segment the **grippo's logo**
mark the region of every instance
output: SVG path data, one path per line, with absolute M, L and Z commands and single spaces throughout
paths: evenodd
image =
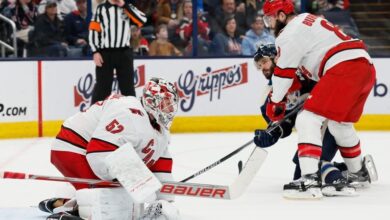
M 80 112 L 85 110 L 89 107 L 91 100 L 93 88 L 94 80 L 93 76 L 90 72 L 85 76 L 80 78 L 78 81 L 77 85 L 74 86 L 74 106 L 80 108 Z
M 145 85 L 145 65 L 141 65 L 139 66 L 135 69 L 134 78 L 134 82 L 135 88 L 142 87 Z
M 247 63 L 243 63 L 241 64 L 232 66 L 216 70 L 213 70 L 209 67 L 206 68 L 206 73 L 199 75 L 195 75 L 192 70 L 187 71 L 187 73 L 181 74 L 177 83 L 178 92 L 181 99 L 180 103 L 180 107 L 183 112 L 187 112 L 191 110 L 195 103 L 196 97 L 204 95 L 209 94 L 210 103 L 212 102 L 215 94 L 213 93 L 217 93 L 217 98 L 220 99 L 222 90 L 231 88 L 232 87 L 244 84 L 248 82 L 248 76 Z
M 79 78 L 77 85 L 74 86 L 74 107 L 79 107 L 80 111 L 84 111 L 90 106 L 92 95 L 94 82 L 95 80 L 92 74 L 88 73 L 86 76 Z M 145 65 L 140 65 L 135 69 L 134 76 L 134 82 L 135 88 L 144 86 L 145 84 Z M 119 93 L 118 82 L 115 76 L 114 79 L 112 87 L 112 92 L 117 93 Z

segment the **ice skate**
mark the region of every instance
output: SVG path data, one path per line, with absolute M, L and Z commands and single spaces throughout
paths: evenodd
M 83 220 L 83 218 L 80 218 L 77 211 L 72 211 L 74 212 L 62 212 L 53 214 L 47 217 L 46 220 Z
M 346 178 L 343 177 L 339 179 L 334 181 L 331 183 L 327 183 L 322 186 L 321 190 L 324 196 L 329 196 L 327 197 L 336 196 L 357 196 L 356 189 L 352 186 L 351 186 Z
M 39 203 L 38 207 L 41 211 L 49 213 L 54 213 L 53 211 L 56 207 L 54 206 L 54 202 L 55 203 L 60 199 L 62 198 L 52 198 L 44 200 Z
M 308 174 L 303 176 L 299 179 L 289 183 L 289 184 L 284 185 L 284 187 L 283 196 L 288 199 L 320 199 L 324 196 L 323 195 L 321 191 L 321 185 L 320 180 L 317 173 L 313 173 L 315 174 Z
M 348 172 L 347 177 L 348 180 L 351 185 L 357 188 L 363 188 L 368 187 L 371 182 L 379 180 L 378 179 L 378 177 L 376 168 L 375 164 L 371 155 L 365 155 L 363 159 L 363 164 L 362 169 L 355 173 L 352 173 Z
M 369 155 L 365 155 L 363 159 L 363 165 L 368 173 L 369 179 L 370 182 L 374 182 L 378 180 L 378 176 L 376 167 L 372 156 L 368 154 Z

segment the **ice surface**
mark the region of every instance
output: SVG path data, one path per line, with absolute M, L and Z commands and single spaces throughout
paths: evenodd
M 291 180 L 294 167 L 291 159 L 296 149 L 296 132 L 268 150 L 268 157 L 256 176 L 254 180 L 242 197 L 232 201 L 223 200 L 201 199 L 186 197 L 177 197 L 176 204 L 180 211 L 184 220 L 234 220 L 283 219 L 316 220 L 343 219 L 364 220 L 374 218 L 379 220 L 390 218 L 390 163 L 389 153 L 390 149 L 390 132 L 359 132 L 363 154 L 372 154 L 379 173 L 379 180 L 371 185 L 368 189 L 361 190 L 358 197 L 341 197 L 325 198 L 319 201 L 299 201 L 287 200 L 282 197 L 282 186 Z M 172 135 L 171 150 L 174 160 L 174 175 L 177 180 L 181 180 L 202 168 L 214 162 L 242 145 L 252 138 L 252 133 L 206 133 L 204 134 L 176 134 Z M 45 219 L 46 215 L 35 208 L 39 201 L 56 195 L 63 183 L 27 180 L 0 180 L 0 220 L 39 219 Z M 0 170 L 18 171 L 46 175 L 59 175 L 58 171 L 50 164 L 49 153 L 52 138 L 0 140 Z M 239 160 L 245 161 L 250 151 L 251 146 L 236 156 L 204 174 L 190 181 L 195 182 L 222 184 L 230 184 L 238 174 L 237 164 Z M 341 161 L 340 156 L 336 155 L 336 160 Z

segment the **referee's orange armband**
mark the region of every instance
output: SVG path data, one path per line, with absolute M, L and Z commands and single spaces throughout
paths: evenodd
M 100 32 L 101 32 L 101 28 L 100 23 L 95 21 L 91 21 L 89 26 L 89 30 Z

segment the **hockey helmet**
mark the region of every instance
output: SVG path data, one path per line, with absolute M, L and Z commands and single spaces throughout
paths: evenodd
M 173 119 L 177 111 L 179 98 L 177 90 L 174 84 L 165 80 L 161 78 L 151 78 L 145 85 L 143 90 L 142 101 L 144 107 L 146 111 L 154 117 L 158 124 L 168 129 L 170 128 Z
M 261 44 L 258 48 L 254 55 L 254 61 L 256 62 L 260 60 L 261 58 L 266 57 L 274 58 L 277 54 L 277 50 L 276 49 L 275 44 L 265 44 L 267 45 Z
M 263 6 L 263 11 L 265 16 L 272 16 L 279 12 L 279 11 L 283 11 L 286 14 L 292 14 L 294 11 L 294 4 L 292 0 L 266 0 Z

